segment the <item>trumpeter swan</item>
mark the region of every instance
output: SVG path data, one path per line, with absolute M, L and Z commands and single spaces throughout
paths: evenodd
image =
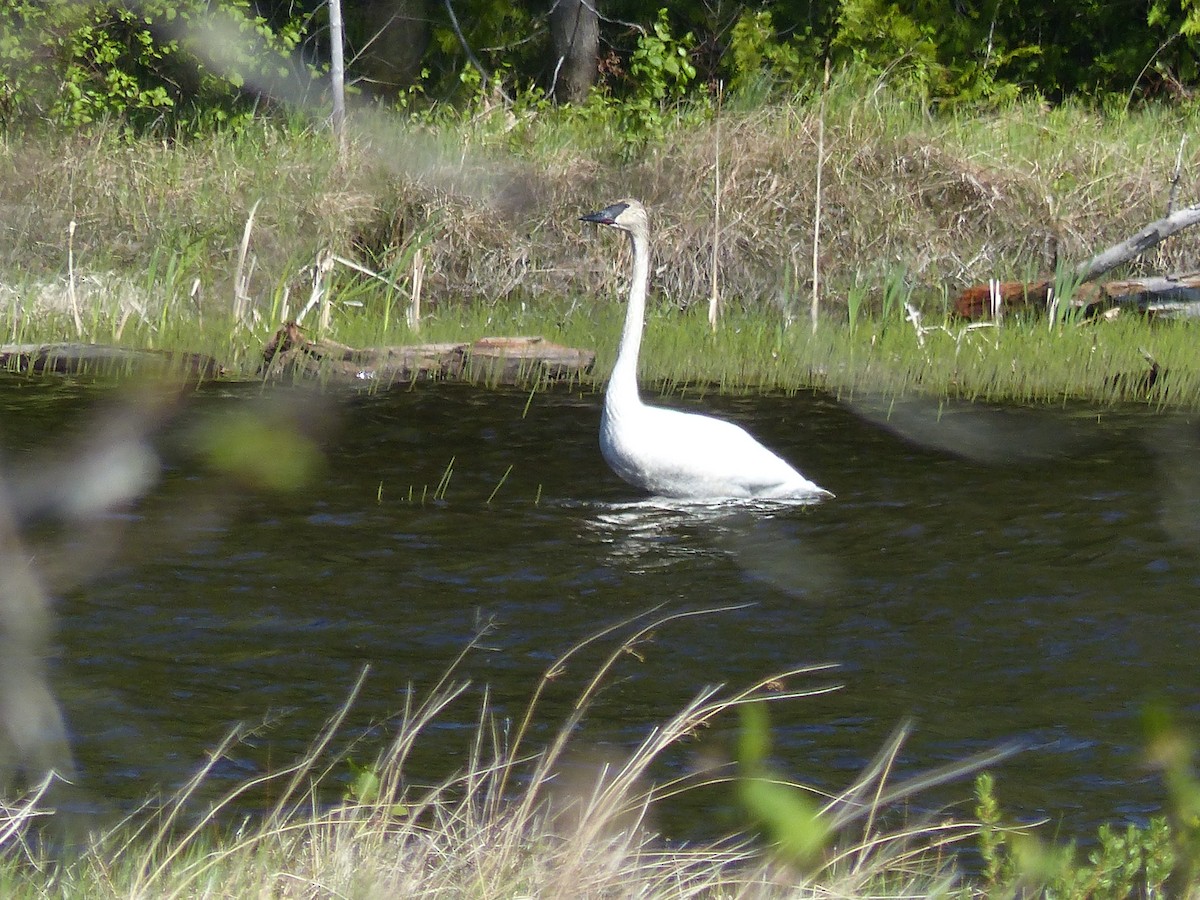
M 655 495 L 694 500 L 748 499 L 811 500 L 834 496 L 811 481 L 736 424 L 704 415 L 645 405 L 640 398 L 637 381 L 637 368 L 649 275 L 649 230 L 647 212 L 639 201 L 626 198 L 580 220 L 619 229 L 629 235 L 633 250 L 633 270 L 625 321 L 618 356 L 606 390 L 600 432 L 600 445 L 603 457 L 616 474 L 629 483 Z

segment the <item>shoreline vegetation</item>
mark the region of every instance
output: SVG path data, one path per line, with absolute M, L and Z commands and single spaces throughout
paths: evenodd
M 598 354 L 584 386 L 599 387 L 612 364 L 621 322 L 625 252 L 581 226 L 577 216 L 625 195 L 643 199 L 653 215 L 652 297 L 641 374 L 660 390 L 825 391 L 838 398 L 910 395 L 1017 403 L 1136 402 L 1152 408 L 1200 408 L 1200 370 L 1191 322 L 1013 314 L 982 327 L 952 318 L 952 298 L 967 284 L 1033 280 L 1070 267 L 1163 215 L 1180 171 L 1190 184 L 1200 156 L 1181 142 L 1197 123 L 1190 110 L 1151 106 L 1107 114 L 1082 104 L 1019 101 L 992 113 L 933 116 L 880 81 L 839 74 L 821 97 L 678 113 L 654 141 L 632 152 L 616 117 L 592 118 L 572 108 L 529 110 L 481 101 L 447 118 L 404 122 L 362 110 L 340 158 L 327 132 L 302 120 L 252 120 L 241 128 L 187 136 L 136 136 L 114 123 L 75 134 L 9 130 L 0 142 L 0 195 L 6 226 L 0 248 L 0 319 L 5 343 L 81 342 L 212 355 L 237 378 L 255 378 L 264 345 L 281 324 L 301 317 L 308 336 L 364 347 L 534 334 Z M 226 820 L 241 792 L 207 812 L 189 804 L 194 784 L 108 833 L 55 843 L 52 787 L 0 807 L 0 893 L 7 897 L 481 896 L 828 897 L 1188 896 L 1200 889 L 1200 790 L 1189 775 L 1190 744 L 1165 728 L 1147 750 L 1164 775 L 1166 818 L 1100 832 L 1086 850 L 1046 843 L 1007 824 L 986 777 L 976 780 L 974 813 L 907 822 L 902 805 L 929 780 L 891 787 L 888 777 L 897 742 L 841 797 L 816 797 L 769 768 L 769 729 L 751 710 L 799 693 L 704 693 L 627 757 L 596 768 L 574 793 L 555 795 L 574 716 L 543 749 L 503 742 L 485 706 L 458 776 L 425 788 L 407 782 L 406 755 L 439 710 L 467 689 L 450 675 L 400 723 L 390 751 L 351 778 L 327 753 L 336 718 L 308 758 L 277 774 L 279 803 L 255 819 Z M 656 837 L 650 823 L 655 803 L 690 784 L 652 781 L 654 759 L 713 717 L 744 712 L 736 758 L 696 777 L 725 788 L 750 822 L 746 831 L 709 844 L 675 845 Z M 1113 276 L 1195 271 L 1200 257 L 1194 234 L 1181 233 Z M 969 776 L 987 760 L 973 760 L 929 777 Z M 714 332 L 707 317 L 714 286 L 723 311 Z
M 644 742 L 628 751 L 581 746 L 580 731 L 593 700 L 627 657 L 676 619 L 721 611 L 651 612 L 601 630 L 568 650 L 546 668 L 525 709 L 511 720 L 491 707 L 488 694 L 456 673 L 470 645 L 435 685 L 412 699 L 381 736 L 384 745 L 372 764 L 358 765 L 351 754 L 370 750 L 361 733 L 341 750 L 345 720 L 369 672 L 364 669 L 346 701 L 296 763 L 249 779 L 213 803 L 196 802 L 210 773 L 243 739 L 236 731 L 209 753 L 209 762 L 170 798 L 152 799 L 107 830 L 82 829 L 69 810 L 54 809 L 62 787 L 53 775 L 23 798 L 0 804 L 0 891 L 6 898 L 347 897 L 498 897 L 796 898 L 800 897 L 987 898 L 1038 896 L 1073 898 L 1188 896 L 1200 885 L 1191 792 L 1196 789 L 1178 733 L 1164 727 L 1152 748 L 1169 784 L 1173 816 L 1120 830 L 1103 825 L 1083 858 L 1077 846 L 1047 837 L 1048 827 L 1007 821 L 986 768 L 1012 756 L 1016 748 L 999 748 L 900 780 L 895 773 L 909 726 L 902 724 L 852 783 L 836 794 L 798 784 L 772 764 L 768 708 L 834 691 L 829 666 L 799 667 L 741 688 L 705 686 L 672 718 L 649 728 Z M 681 842 L 659 834 L 654 823 L 661 804 L 692 790 L 724 793 L 723 816 L 742 822 L 722 838 Z M 479 711 L 453 774 L 432 783 L 413 774 L 413 750 L 449 707 L 468 703 Z M 610 647 L 561 722 L 544 738 L 534 738 L 533 720 L 552 682 L 597 644 Z M 972 812 L 915 814 L 908 805 L 934 785 L 975 778 Z M 685 771 L 661 763 L 716 725 L 723 729 Z M 251 797 L 256 813 L 237 812 Z
M 7 343 L 77 341 L 212 355 L 235 377 L 253 377 L 273 330 L 301 316 L 306 335 L 366 347 L 532 334 L 598 354 L 591 385 L 605 379 L 619 334 L 625 251 L 577 223 L 578 214 L 617 197 L 638 195 L 652 211 L 654 265 L 643 377 L 667 390 L 691 384 L 737 390 L 904 394 L 1037 403 L 1076 400 L 1196 408 L 1200 383 L 1188 322 L 1147 321 L 1125 312 L 1114 322 L 1013 310 L 997 325 L 954 319 L 952 299 L 963 287 L 992 280 L 1029 281 L 1064 271 L 1159 216 L 1200 162 L 1182 141 L 1196 122 L 1187 110 L 1151 107 L 1107 115 L 1083 105 L 1017 102 L 995 113 L 933 117 L 880 82 L 841 75 L 820 98 L 679 114 L 660 139 L 631 156 L 614 120 L 590 120 L 571 108 L 524 110 L 481 104 L 439 122 L 405 122 L 363 110 L 341 159 L 326 132 L 299 121 L 256 120 L 240 130 L 171 139 L 132 136 L 114 124 L 82 134 L 8 133 L 0 147 L 0 195 L 8 224 L 0 258 L 0 309 Z M 1187 272 L 1200 268 L 1196 238 L 1184 230 L 1113 276 Z M 821 160 L 820 233 L 813 267 L 818 154 Z M 714 333 L 706 313 L 715 292 L 722 312 Z M 815 332 L 809 321 L 815 270 L 819 312 Z

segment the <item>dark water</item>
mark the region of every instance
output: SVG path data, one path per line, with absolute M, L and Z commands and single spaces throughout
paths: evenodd
M 787 510 L 682 511 L 647 506 L 606 470 L 595 443 L 601 398 L 592 393 L 487 391 L 450 384 L 382 394 L 314 399 L 327 466 L 304 493 L 280 496 L 239 489 L 206 469 L 193 449 L 203 423 L 232 412 L 291 407 L 291 394 L 211 387 L 196 394 L 155 440 L 166 465 L 159 484 L 135 509 L 112 520 L 124 533 L 117 554 L 96 561 L 86 538 L 35 531 L 45 562 L 60 572 L 52 669 L 79 768 L 77 806 L 103 811 L 126 809 L 156 788 L 177 788 L 234 724 L 271 722 L 216 767 L 211 793 L 294 759 L 341 704 L 365 663 L 372 667 L 340 741 L 385 733 L 376 726 L 435 681 L 486 622 L 492 629 L 462 663 L 462 675 L 489 688 L 499 714 L 518 715 L 545 666 L 573 643 L 612 623 L 661 605 L 664 612 L 741 605 L 742 609 L 673 622 L 619 662 L 581 737 L 592 746 L 630 747 L 707 683 L 745 684 L 799 664 L 837 662 L 838 673 L 811 677 L 813 687 L 839 680 L 841 691 L 774 707 L 778 763 L 800 779 L 834 788 L 847 784 L 903 719 L 915 724 L 898 768 L 911 773 L 1014 740 L 1026 749 L 996 769 L 1002 802 L 1015 816 L 1052 818 L 1066 833 L 1090 833 L 1099 820 L 1143 818 L 1160 807 L 1160 784 L 1142 764 L 1140 714 L 1147 701 L 1167 700 L 1194 723 L 1200 680 L 1200 430 L 1180 416 L 1141 410 L 1029 410 L 843 403 L 823 396 L 703 398 L 704 407 L 740 421 L 838 496 L 832 503 Z M 0 384 L 0 438 L 16 479 L 89 431 L 101 393 L 57 382 Z M 412 764 L 433 778 L 464 757 L 481 695 L 474 689 L 431 730 Z M 543 729 L 552 729 L 612 641 L 574 664 L 547 694 Z M 689 753 L 729 751 L 733 719 L 666 763 L 686 769 Z M 969 783 L 940 787 L 917 802 L 935 808 L 970 797 Z M 443 498 L 431 497 L 454 460 Z

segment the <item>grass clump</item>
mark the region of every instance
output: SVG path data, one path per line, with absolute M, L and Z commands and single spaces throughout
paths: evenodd
M 213 752 L 211 763 L 165 804 L 145 807 L 114 828 L 66 843 L 54 838 L 56 817 L 45 802 L 52 780 L 24 799 L 0 805 L 0 893 L 11 898 L 267 897 L 382 896 L 741 898 L 1011 898 L 1033 896 L 1074 900 L 1194 895 L 1199 888 L 1191 745 L 1169 726 L 1151 738 L 1150 753 L 1162 770 L 1169 797 L 1167 815 L 1139 824 L 1103 825 L 1089 845 L 1046 843 L 1032 827 L 1007 824 L 990 773 L 976 776 L 974 818 L 915 817 L 904 808 L 922 790 L 993 764 L 1013 752 L 1003 748 L 896 783 L 892 773 L 907 730 L 901 728 L 847 789 L 833 795 L 791 782 L 772 759 L 767 705 L 832 691 L 834 686 L 791 687 L 824 671 L 820 666 L 795 669 L 737 691 L 705 686 L 672 719 L 653 728 L 633 751 L 603 754 L 579 748 L 581 725 L 594 698 L 622 662 L 643 651 L 646 640 L 672 621 L 697 612 L 628 619 L 576 645 L 547 667 L 524 712 L 507 721 L 483 691 L 477 726 L 467 740 L 460 769 L 439 780 L 422 780 L 416 773 L 419 743 L 453 705 L 469 701 L 470 685 L 450 669 L 422 700 L 411 693 L 386 746 L 371 765 L 357 764 L 346 754 L 364 749 L 361 736 L 346 750 L 331 752 L 366 673 L 301 761 L 246 783 L 205 810 L 194 801 L 209 772 L 238 740 L 235 734 Z M 693 790 L 718 791 L 719 807 L 740 809 L 741 828 L 730 826 L 723 837 L 683 841 L 666 839 L 653 826 L 659 806 Z M 564 673 L 597 641 L 621 635 L 543 745 L 536 742 L 535 712 Z M 684 774 L 669 759 L 717 721 L 739 712 L 742 724 L 731 752 L 692 754 L 699 766 Z

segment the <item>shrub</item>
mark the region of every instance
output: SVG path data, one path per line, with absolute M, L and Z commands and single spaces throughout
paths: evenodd
M 60 126 L 82 126 L 112 117 L 138 129 L 168 122 L 217 124 L 245 114 L 257 98 L 294 74 L 289 54 L 303 35 L 303 23 L 295 18 L 274 29 L 255 13 L 250 0 L 189 1 L 151 0 L 135 5 L 117 0 L 93 3 L 41 3 L 34 0 L 0 0 L 0 124 L 10 126 L 17 120 L 37 120 Z

